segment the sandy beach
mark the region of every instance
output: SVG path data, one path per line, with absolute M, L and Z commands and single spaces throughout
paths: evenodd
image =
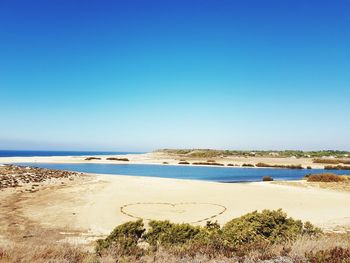
M 0 157 L 0 163 L 14 163 L 29 162 L 36 163 L 34 162 L 43 163 L 100 163 L 117 164 L 124 163 L 135 164 L 162 164 L 166 163 L 172 165 L 179 165 L 180 160 L 185 158 L 189 163 L 198 162 L 203 162 L 207 161 L 207 158 L 200 158 L 186 157 L 171 155 L 161 152 L 150 152 L 152 153 L 136 154 L 114 155 L 97 155 L 93 157 L 101 158 L 100 160 L 86 160 L 87 157 L 91 157 L 93 156 L 63 156 L 41 157 Z M 305 168 L 309 167 L 316 169 L 323 169 L 325 164 L 313 163 L 313 158 L 294 158 L 290 157 L 286 158 L 272 157 L 256 157 L 252 156 L 248 157 L 232 156 L 225 157 L 211 158 L 216 162 L 226 165 L 229 164 L 236 164 L 237 166 L 242 166 L 242 164 L 249 164 L 266 163 L 272 165 L 301 165 Z M 105 160 L 110 157 L 125 158 L 129 160 L 128 162 L 109 160 Z M 235 166 L 231 167 L 235 169 Z
M 2 235 L 0 241 L 5 242 L 10 242 L 10 233 L 19 227 L 29 235 L 33 235 L 33 227 L 39 227 L 44 231 L 50 231 L 52 237 L 56 240 L 67 241 L 74 244 L 88 244 L 100 237 L 104 237 L 117 225 L 137 218 L 148 219 L 170 220 L 174 222 L 185 222 L 195 224 L 204 224 L 207 220 L 216 221 L 222 224 L 233 218 L 255 210 L 282 208 L 288 215 L 305 221 L 309 221 L 327 231 L 350 231 L 350 213 L 348 208 L 350 201 L 350 193 L 310 187 L 298 187 L 286 185 L 280 185 L 268 182 L 227 184 L 221 183 L 185 180 L 128 176 L 104 175 L 88 175 L 75 180 L 53 185 L 43 183 L 39 191 L 33 193 L 23 192 L 21 188 L 15 189 L 5 189 L 0 192 L 0 222 Z

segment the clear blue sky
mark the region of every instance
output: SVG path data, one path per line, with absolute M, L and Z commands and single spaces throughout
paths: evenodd
M 29 1 L 1 0 L 0 8 L 0 149 L 46 149 L 149 150 L 166 147 L 187 148 L 264 149 L 350 149 L 350 1 L 263 0 L 235 0 L 113 1 L 35 0 Z

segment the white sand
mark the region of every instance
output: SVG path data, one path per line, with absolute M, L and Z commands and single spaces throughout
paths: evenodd
M 178 165 L 180 159 L 184 159 L 185 157 L 180 157 L 166 154 L 166 153 L 155 152 L 153 153 L 137 154 L 115 155 L 99 155 L 93 156 L 101 158 L 101 160 L 92 160 L 88 161 L 84 159 L 88 156 L 64 156 L 42 157 L 0 157 L 0 163 L 19 163 L 23 162 L 54 163 L 99 163 L 122 164 L 128 163 L 133 164 L 163 164 L 163 162 L 173 165 Z M 308 165 L 313 168 L 323 168 L 325 164 L 314 164 L 312 158 L 289 158 L 267 157 L 222 157 L 218 158 L 209 158 L 215 160 L 215 161 L 226 165 L 230 163 L 235 164 L 240 166 L 245 163 L 256 164 L 260 162 L 275 165 L 302 165 L 305 169 Z M 205 162 L 207 158 L 185 158 L 189 163 L 198 162 Z M 129 162 L 105 160 L 109 157 L 129 158 Z
M 195 222 L 219 214 L 221 214 L 211 220 L 216 220 L 220 223 L 224 223 L 233 218 L 255 210 L 282 208 L 290 216 L 304 220 L 308 220 L 324 229 L 333 230 L 350 229 L 350 193 L 313 188 L 305 188 L 279 185 L 268 183 L 240 183 L 230 184 L 185 180 L 143 177 L 97 175 L 83 183 L 57 189 L 49 189 L 37 192 L 23 204 L 22 209 L 25 216 L 46 226 L 61 227 L 86 231 L 92 235 L 107 234 L 118 224 L 135 219 L 122 213 L 120 207 L 139 202 L 148 204 L 133 205 L 124 207 L 124 211 L 129 214 L 147 219 L 168 219 L 175 222 Z M 171 203 L 169 205 L 156 203 Z

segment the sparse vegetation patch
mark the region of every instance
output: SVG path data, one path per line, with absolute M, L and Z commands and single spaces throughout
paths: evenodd
M 274 168 L 292 169 L 302 169 L 304 168 L 300 165 L 274 165 L 263 163 L 260 162 L 255 165 L 257 167 Z
M 307 181 L 310 182 L 341 182 L 346 181 L 346 178 L 335 174 L 327 173 L 325 174 L 312 174 L 307 176 Z
M 337 165 L 333 166 L 331 165 L 327 165 L 329 166 L 325 166 L 324 169 L 327 170 L 350 170 L 350 166 Z
M 151 220 L 148 225 L 150 227 L 146 230 L 141 220 L 126 223 L 115 228 L 108 237 L 97 242 L 96 251 L 98 255 L 103 255 L 108 253 L 120 257 L 131 256 L 136 259 L 141 257 L 150 253 L 157 253 L 161 251 L 174 255 L 180 258 L 186 257 L 193 258 L 200 254 L 215 258 L 237 258 L 238 263 L 253 251 L 256 253 L 262 253 L 266 259 L 272 258 L 277 255 L 268 250 L 268 254 L 262 251 L 277 245 L 290 244 L 299 238 L 304 237 L 317 237 L 321 235 L 321 230 L 315 227 L 310 222 L 303 222 L 289 217 L 281 210 L 264 210 L 261 212 L 255 211 L 234 219 L 227 223 L 222 227 L 218 224 L 214 222 L 207 222 L 206 226 L 195 226 L 188 224 L 179 224 L 168 221 L 161 221 Z
M 129 161 L 129 159 L 127 158 L 120 158 L 114 157 L 110 157 L 105 159 L 107 160 L 122 161 Z
M 270 176 L 264 176 L 262 179 L 262 181 L 273 181 L 274 179 Z
M 318 158 L 313 160 L 313 163 L 330 164 L 350 164 L 350 160 L 336 159 L 330 159 Z
M 195 162 L 191 164 L 196 165 L 206 165 L 219 166 L 223 166 L 225 165 L 220 163 L 214 162 Z
M 242 164 L 242 167 L 255 167 L 255 165 L 253 164 L 246 163 Z
M 88 157 L 84 159 L 88 161 L 91 160 L 101 160 L 101 158 L 97 157 Z

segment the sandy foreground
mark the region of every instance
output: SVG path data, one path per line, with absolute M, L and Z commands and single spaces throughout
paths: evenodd
M 18 190 L 8 189 L 0 191 L 0 234 L 0 242 L 10 242 L 12 233 L 21 234 L 20 238 L 27 237 L 35 237 L 34 227 L 40 227 L 44 231 L 49 231 L 47 235 L 56 240 L 78 244 L 88 244 L 95 240 L 108 234 L 117 225 L 136 218 L 151 219 L 168 219 L 174 222 L 184 222 L 196 224 L 203 224 L 208 220 L 217 221 L 222 224 L 233 218 L 254 210 L 271 209 L 281 208 L 292 217 L 310 221 L 325 230 L 332 231 L 350 231 L 350 193 L 314 188 L 297 187 L 263 182 L 255 183 L 239 183 L 229 184 L 210 182 L 144 177 L 105 175 L 88 175 L 72 182 L 67 182 L 57 186 L 43 185 L 41 189 L 34 193 L 22 193 Z
M 178 165 L 179 161 L 183 159 L 191 163 L 194 162 L 202 162 L 208 159 L 193 158 L 187 157 L 186 158 L 167 154 L 160 152 L 150 152 L 152 153 L 117 155 L 100 155 L 94 156 L 102 159 L 100 160 L 85 160 L 88 156 L 65 156 L 43 157 L 0 157 L 0 163 L 18 163 L 22 162 L 55 163 L 106 163 L 110 164 L 117 163 L 142 164 L 162 164 L 165 162 L 172 165 Z M 275 165 L 302 165 L 305 169 L 308 165 L 313 168 L 318 168 L 323 169 L 325 164 L 314 164 L 312 158 L 292 158 L 264 157 L 239 157 L 232 156 L 228 157 L 209 158 L 225 165 L 229 164 L 235 164 L 240 166 L 243 164 L 256 164 L 260 162 Z M 129 162 L 105 160 L 109 157 L 129 158 Z
M 48 183 L 41 183 L 38 192 L 28 192 L 24 191 L 26 187 L 5 189 L 0 191 L 0 243 L 18 242 L 28 238 L 38 238 L 38 242 L 44 237 L 55 241 L 69 242 L 75 244 L 89 244 L 98 238 L 105 237 L 117 225 L 137 218 L 162 220 L 168 219 L 174 222 L 183 222 L 195 224 L 204 224 L 209 220 L 223 224 L 231 219 L 255 210 L 282 208 L 288 215 L 305 221 L 309 221 L 327 231 L 350 231 L 350 191 L 338 191 L 308 186 L 299 187 L 288 184 L 280 184 L 268 182 L 246 183 L 220 183 L 200 181 L 159 178 L 115 175 L 88 175 L 79 177 L 72 181 L 64 181 L 52 184 Z M 119 162 L 105 160 L 106 156 L 100 156 L 103 160 L 85 161 L 85 157 L 34 157 L 0 158 L 0 163 L 28 162 L 79 163 L 83 162 L 106 163 Z M 228 160 L 215 160 L 221 163 L 252 163 L 261 161 L 271 164 L 293 164 L 312 165 L 312 160 L 285 158 L 232 158 Z M 129 159 L 129 163 L 160 164 L 165 161 L 171 164 L 178 164 L 178 159 L 152 153 L 121 156 Z

